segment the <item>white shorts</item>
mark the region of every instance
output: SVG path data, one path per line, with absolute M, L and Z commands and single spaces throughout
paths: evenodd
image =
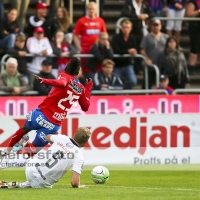
M 182 25 L 182 21 L 174 20 L 167 20 L 166 27 L 167 30 L 170 30 L 181 31 Z M 167 17 L 174 18 L 183 18 L 185 13 L 185 9 L 179 10 L 172 9 L 168 8 L 167 11 Z
M 40 178 L 38 178 L 40 175 L 35 166 L 34 165 L 30 166 L 30 163 L 26 165 L 26 173 L 25 171 L 27 180 L 29 182 L 32 188 L 52 188 L 52 186 L 46 184 L 45 182 L 40 180 Z

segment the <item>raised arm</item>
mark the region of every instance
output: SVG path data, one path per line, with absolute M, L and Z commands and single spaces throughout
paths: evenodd
M 59 75 L 58 79 L 48 79 L 42 78 L 34 74 L 33 75 L 40 83 L 50 85 L 52 86 L 64 88 L 67 84 L 67 81 L 64 77 L 60 76 Z
M 86 112 L 88 109 L 90 105 L 90 93 L 93 86 L 93 83 L 91 79 L 88 81 L 87 79 L 86 82 L 85 89 L 82 94 L 79 100 L 78 100 L 82 110 Z

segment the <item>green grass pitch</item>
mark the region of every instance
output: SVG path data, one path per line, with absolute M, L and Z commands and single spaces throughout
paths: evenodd
M 0 189 L 0 199 L 3 200 L 76 200 L 130 200 L 179 200 L 177 199 L 193 200 L 200 199 L 200 165 L 187 165 L 165 166 L 122 166 L 106 166 L 110 172 L 110 178 L 106 184 L 102 185 L 98 185 L 93 182 L 90 177 L 90 172 L 93 166 L 87 166 L 81 176 L 81 184 L 85 184 L 89 188 L 75 189 L 71 188 L 70 183 L 71 172 L 69 171 L 59 182 L 54 185 L 53 189 Z M 4 170 L 0 171 L 0 180 L 11 181 L 25 181 L 25 177 L 24 170 L 20 169 L 16 170 Z

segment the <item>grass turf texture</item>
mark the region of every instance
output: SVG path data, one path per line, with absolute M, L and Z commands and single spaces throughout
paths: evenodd
M 110 172 L 110 178 L 106 184 L 102 185 L 98 185 L 93 182 L 90 177 L 90 171 L 93 167 L 86 167 L 86 168 L 81 176 L 81 184 L 88 185 L 88 188 L 76 189 L 71 188 L 70 183 L 71 172 L 68 172 L 58 183 L 54 185 L 53 189 L 0 189 L 0 199 L 11 200 L 36 200 L 34 199 L 43 200 L 59 200 L 63 199 L 74 200 L 78 199 L 85 200 L 83 199 L 92 200 L 96 199 L 99 200 L 115 200 L 119 199 L 128 200 L 134 199 L 141 200 L 145 199 L 154 200 L 173 200 L 178 199 L 193 200 L 200 199 L 200 165 L 155 166 L 152 166 L 110 166 L 106 166 Z M 15 170 L 4 170 L 0 171 L 0 180 L 11 181 L 25 181 L 24 170 Z

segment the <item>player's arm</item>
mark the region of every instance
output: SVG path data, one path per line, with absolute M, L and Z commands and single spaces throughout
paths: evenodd
M 45 139 L 51 144 L 53 144 L 54 140 L 54 137 L 55 135 L 50 134 L 46 136 Z
M 86 112 L 88 109 L 90 105 L 90 96 L 91 90 L 93 86 L 93 83 L 91 79 L 88 80 L 90 81 L 86 80 L 86 82 L 85 89 L 84 89 L 82 94 L 78 101 L 79 101 L 79 103 L 81 107 L 82 110 Z
M 71 184 L 73 188 L 79 188 L 80 186 L 80 174 L 76 173 L 78 172 L 72 171 Z
M 80 185 L 80 175 L 82 172 L 84 164 L 84 160 L 81 158 L 80 158 L 78 154 L 72 159 L 76 159 L 75 160 L 72 167 L 72 171 L 71 184 L 73 188 L 82 188 L 86 186 L 84 185 Z
M 34 74 L 33 75 L 40 83 L 49 85 L 57 87 L 62 87 L 60 88 L 66 87 L 67 83 L 67 80 L 63 77 L 61 76 L 57 79 L 48 79 L 42 78 Z

